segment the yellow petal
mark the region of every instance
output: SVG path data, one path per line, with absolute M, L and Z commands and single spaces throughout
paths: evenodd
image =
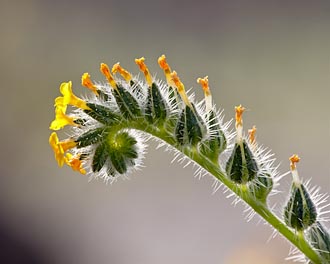
M 63 148 L 59 144 L 58 136 L 57 136 L 56 132 L 54 132 L 50 135 L 49 139 L 49 143 L 52 148 L 54 152 L 56 161 L 57 161 L 59 166 L 62 167 L 64 163 L 64 152 Z
M 58 105 L 55 111 L 55 120 L 53 120 L 50 126 L 50 129 L 53 130 L 57 130 L 61 129 L 65 126 L 68 125 L 77 126 L 77 124 L 73 121 L 76 120 L 72 117 L 65 115 L 64 111 L 62 110 L 66 109 L 66 107 Z
M 53 105 L 57 108 L 61 108 L 64 113 L 66 112 L 67 107 L 68 106 L 64 104 L 64 97 L 58 97 L 55 99 L 55 104 Z
M 90 110 L 85 101 L 79 98 L 75 95 L 73 94 L 72 89 L 72 83 L 70 80 L 69 82 L 65 82 L 61 84 L 60 89 L 61 94 L 62 92 L 63 98 L 63 105 L 72 105 L 82 109 L 89 110 Z M 61 102 L 61 101 L 59 98 L 58 100 Z M 56 104 L 56 101 L 55 102 Z
M 86 174 L 86 170 L 81 166 L 83 165 L 80 159 L 80 155 L 75 155 L 74 157 L 71 153 L 67 153 L 66 156 L 65 161 L 67 165 L 71 167 L 74 171 L 77 171 L 81 173 L 82 174 Z
M 76 146 L 78 144 L 72 139 L 67 139 L 67 140 L 59 142 L 58 144 L 63 150 L 65 152 L 70 149 Z

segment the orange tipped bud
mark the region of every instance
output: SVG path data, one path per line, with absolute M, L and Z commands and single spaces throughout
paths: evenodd
M 119 72 L 119 73 L 128 83 L 132 78 L 132 77 L 130 73 L 128 71 L 121 67 L 119 63 L 117 63 L 113 65 L 112 69 L 112 73 L 114 74 L 118 72 Z
M 243 124 L 242 115 L 245 110 L 245 108 L 241 105 L 235 107 L 236 115 L 235 117 L 236 121 L 236 127 L 244 125 Z
M 171 79 L 175 85 L 182 99 L 186 105 L 191 106 L 191 104 L 189 100 L 185 91 L 185 88 L 183 84 L 180 80 L 178 76 L 176 71 L 173 71 L 170 75 Z
M 256 140 L 255 138 L 256 130 L 257 130 L 255 125 L 254 127 L 253 125 L 252 129 L 250 129 L 248 130 L 249 138 L 251 144 L 255 144 Z
M 203 92 L 204 90 L 205 95 L 210 95 L 209 84 L 208 80 L 208 76 L 207 76 L 203 78 L 199 78 L 197 79 L 197 83 L 198 83 L 202 86 Z
M 158 58 L 158 63 L 161 69 L 163 69 L 168 85 L 174 87 L 172 86 L 176 86 L 175 85 L 172 80 L 171 75 L 171 69 L 166 60 L 166 59 L 165 55 L 163 55 Z
M 204 92 L 205 98 L 206 110 L 209 112 L 212 108 L 212 98 L 211 93 L 209 87 L 208 76 L 205 76 L 207 77 L 197 79 L 197 83 L 199 83 L 201 85 Z
M 146 58 L 142 57 L 138 59 L 135 59 L 135 63 L 139 66 L 140 70 L 142 71 L 145 76 L 147 82 L 150 87 L 152 86 L 152 78 L 148 69 L 144 61 L 146 60 L 144 59 Z
M 109 83 L 113 88 L 117 89 L 117 85 L 113 77 L 110 72 L 110 70 L 107 64 L 103 63 L 101 63 L 100 68 L 100 70 L 102 73 L 107 79 Z
M 296 154 L 292 155 L 289 159 L 291 163 L 291 165 L 290 163 L 291 170 L 295 170 L 296 168 L 296 162 L 297 164 L 300 160 L 300 157 Z
M 166 60 L 166 56 L 164 55 L 160 56 L 158 59 L 158 63 L 161 69 L 163 69 L 165 71 L 171 71 L 171 70 Z
M 92 82 L 90 78 L 90 76 L 87 72 L 83 74 L 81 80 L 82 85 L 86 87 L 91 90 L 91 91 L 97 95 L 98 95 L 97 89 L 95 85 Z
M 177 88 L 179 93 L 183 91 L 185 91 L 185 89 L 183 83 L 181 82 L 179 77 L 178 76 L 176 71 L 173 71 L 170 76 L 171 76 L 172 81 L 173 81 Z

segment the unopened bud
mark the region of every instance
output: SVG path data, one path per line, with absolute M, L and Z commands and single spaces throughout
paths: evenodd
M 235 143 L 235 145 L 231 155 L 226 165 L 226 170 L 228 175 L 231 180 L 239 184 L 245 184 L 250 181 L 256 178 L 258 170 L 258 167 L 256 162 L 254 156 L 245 140 L 240 141 Z
M 327 231 L 325 227 L 319 222 L 316 222 L 315 224 L 311 226 L 308 230 L 307 237 L 312 246 L 317 250 L 319 254 L 322 259 L 322 263 L 330 263 L 330 236 L 329 231 Z
M 147 121 L 152 124 L 155 123 L 162 123 L 165 121 L 167 116 L 168 116 L 167 109 L 168 108 L 164 99 L 160 91 L 158 86 L 154 83 L 152 83 L 152 85 L 148 90 L 147 102 L 146 104 L 145 113 Z
M 259 200 L 265 201 L 267 197 L 271 191 L 273 187 L 273 180 L 270 174 L 266 173 L 258 173 L 258 174 L 255 180 L 250 183 L 249 188 L 253 196 L 257 198 Z
M 317 216 L 317 212 L 314 204 L 310 197 L 308 192 L 301 181 L 299 177 L 296 165 L 300 160 L 297 154 L 290 157 L 290 166 L 293 178 L 290 197 L 284 209 L 284 219 L 287 225 L 293 228 L 298 231 L 307 229 L 310 226 L 315 223 Z
M 210 158 L 212 161 L 217 162 L 218 160 L 219 155 L 226 149 L 227 145 L 227 140 L 224 133 L 220 127 L 220 126 L 216 117 L 216 115 L 213 110 L 211 110 L 208 115 L 208 125 L 210 128 L 210 134 L 211 134 L 210 138 L 202 142 L 202 144 L 200 148 L 201 153 Z
M 176 138 L 179 144 L 182 145 L 186 145 L 188 144 L 195 145 L 201 141 L 205 133 L 205 126 L 203 121 L 197 112 L 194 106 L 195 105 L 191 103 L 190 105 L 186 105 L 184 109 L 182 111 L 178 120 L 175 131 Z

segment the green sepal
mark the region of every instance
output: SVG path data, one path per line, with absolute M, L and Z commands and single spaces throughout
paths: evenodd
M 121 112 L 126 119 L 131 119 L 137 116 L 141 116 L 141 110 L 139 105 L 137 101 L 125 88 L 120 85 L 117 85 L 117 89 L 113 89 L 112 91 L 118 106 Z
M 317 222 L 311 226 L 308 230 L 307 233 L 307 237 L 312 246 L 317 250 L 319 254 L 322 259 L 322 263 L 330 263 L 330 236 L 329 231 L 327 231 L 325 227 L 319 222 Z
M 98 145 L 95 151 L 92 163 L 92 168 L 93 172 L 98 172 L 101 170 L 105 163 L 109 155 L 107 149 L 106 145 L 103 141 L 100 145 Z
M 185 131 L 185 109 L 183 109 L 181 113 L 177 122 L 175 130 L 175 134 L 177 141 L 180 145 L 184 145 L 187 140 L 188 139 L 185 139 L 186 134 Z
M 260 172 L 262 173 L 258 173 L 257 177 L 251 182 L 250 183 L 249 188 L 251 195 L 259 200 L 265 201 L 267 197 L 273 188 L 273 180 L 270 174 L 268 173 Z
M 291 227 L 298 231 L 307 229 L 310 226 L 315 223 L 317 216 L 316 208 L 303 184 L 298 184 L 293 182 L 291 189 L 290 197 L 284 209 L 284 219 L 286 224 Z
M 191 104 L 191 107 L 187 105 L 185 107 L 182 111 L 176 125 L 175 132 L 176 138 L 179 144 L 181 145 L 185 145 L 189 144 L 194 146 L 201 141 L 205 132 L 205 126 L 201 118 L 198 114 L 193 104 Z
M 212 161 L 214 162 L 218 162 L 219 155 L 227 148 L 227 140 L 225 136 L 223 131 L 221 129 L 215 115 L 214 111 L 210 111 L 208 118 L 209 126 L 212 131 L 211 134 L 210 139 L 203 141 L 200 150 L 203 155 L 207 157 Z
M 160 124 L 164 122 L 165 121 L 168 114 L 167 111 L 167 106 L 165 101 L 160 91 L 158 86 L 154 83 L 151 84 L 153 85 L 149 88 L 148 92 L 147 101 L 145 112 L 145 117 L 148 122 L 152 124 L 156 123 Z
M 127 165 L 126 164 L 125 159 L 121 153 L 110 152 L 109 155 L 111 162 L 114 167 L 119 174 L 123 174 L 126 173 L 127 169 Z
M 107 125 L 111 125 L 119 121 L 121 118 L 120 116 L 112 111 L 108 108 L 104 106 L 96 104 L 91 103 L 87 103 L 87 106 L 92 110 L 84 110 L 84 112 L 94 119 L 103 124 Z
M 247 144 L 245 140 L 243 140 L 238 143 L 235 143 L 235 145 L 231 155 L 227 162 L 226 167 L 226 171 L 230 179 L 236 183 L 241 184 L 245 184 L 250 181 L 256 178 L 258 170 L 258 166 L 252 153 Z
M 95 144 L 99 142 L 104 139 L 104 138 L 108 133 L 106 128 L 105 127 L 101 127 L 89 131 L 85 133 L 76 139 L 75 141 L 77 144 L 77 146 L 75 147 L 80 148 L 85 147 L 90 145 Z

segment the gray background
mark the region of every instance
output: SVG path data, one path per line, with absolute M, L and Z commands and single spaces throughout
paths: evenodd
M 241 103 L 249 109 L 244 118 L 246 129 L 256 123 L 258 130 L 258 141 L 271 148 L 282 163 L 281 172 L 289 170 L 288 156 L 298 152 L 303 160 L 299 165 L 300 175 L 305 179 L 313 178 L 312 183 L 321 186 L 324 192 L 330 192 L 329 149 L 330 122 L 329 115 L 330 1 L 324 1 L 132 1 L 10 1 L 2 0 L 0 4 L 0 34 L 1 120 L 0 235 L 2 251 L 13 260 L 25 259 L 22 263 L 112 263 L 120 264 L 135 263 L 226 263 L 283 263 L 289 251 L 289 244 L 277 237 L 266 243 L 272 232 L 270 228 L 254 221 L 245 223 L 242 204 L 234 207 L 221 191 L 213 195 L 209 176 L 200 181 L 193 177 L 193 168 L 171 163 L 172 154 L 154 150 L 156 143 L 151 143 L 143 171 L 134 173 L 129 181 L 120 181 L 110 187 L 99 181 L 88 183 L 87 178 L 66 168 L 58 168 L 48 143 L 49 125 L 54 116 L 53 99 L 59 95 L 58 86 L 63 81 L 73 80 L 75 94 L 86 92 L 80 86 L 80 75 L 87 70 L 95 80 L 104 80 L 98 69 L 100 61 L 112 64 L 118 61 L 133 73 L 139 73 L 133 59 L 144 55 L 152 72 L 162 76 L 157 64 L 157 57 L 164 53 L 187 87 L 195 87 L 198 99 L 203 97 L 195 78 L 208 75 L 215 102 L 225 110 L 227 120 L 233 117 L 233 107 Z M 272 203 L 277 202 L 280 209 L 286 198 L 291 178 L 287 176 L 282 181 L 283 194 L 274 197 Z

